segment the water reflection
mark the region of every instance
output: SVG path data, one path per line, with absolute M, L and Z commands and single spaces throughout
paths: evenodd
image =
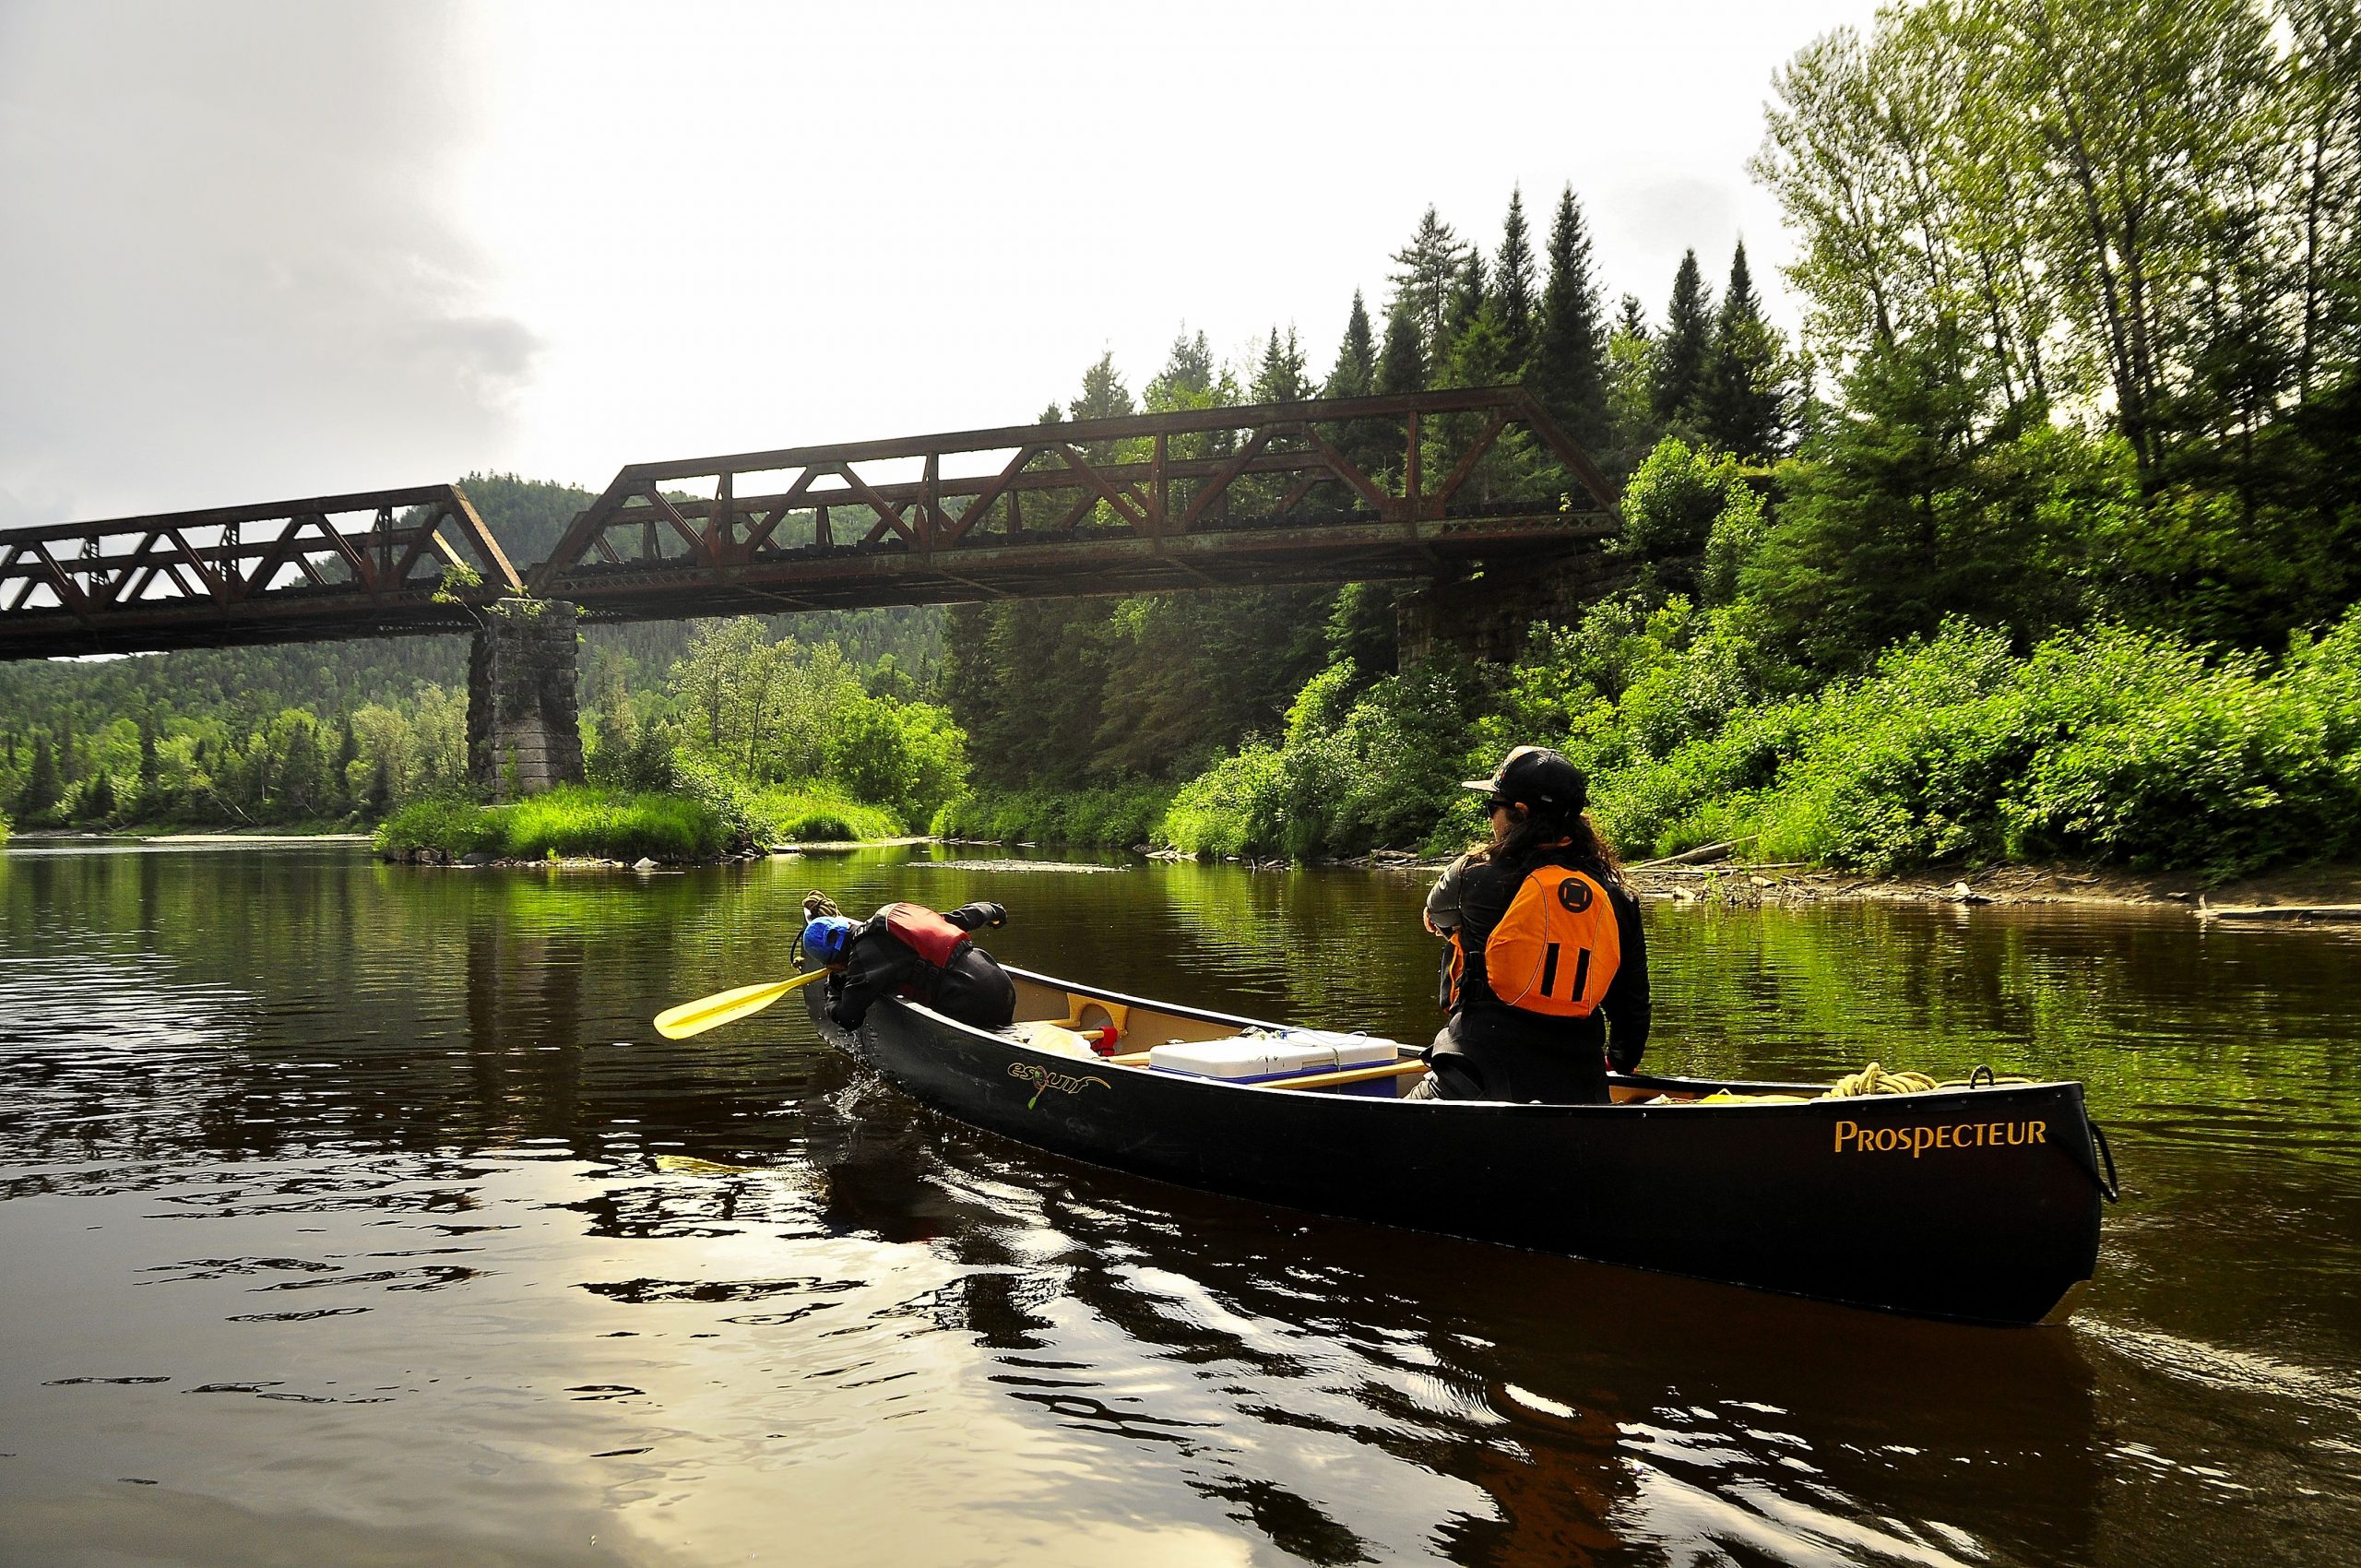
M 2226 1558 L 2327 1563 L 2361 1519 L 2361 1328 L 2348 1308 L 2361 1212 L 2348 940 L 2326 933 L 2222 934 L 2154 915 L 1848 909 L 1747 913 L 1652 908 L 1662 1060 L 1708 1072 L 1816 1076 L 1880 1059 L 1956 1072 L 1975 1061 L 2086 1078 L 2131 1177 L 2082 1329 L 2052 1335 L 1932 1325 L 1278 1212 L 1054 1160 L 916 1110 L 816 1043 L 790 1004 L 754 1027 L 666 1043 L 645 1022 L 662 1004 L 781 972 L 801 889 L 817 882 L 856 910 L 894 897 L 1002 898 L 1016 917 L 992 944 L 1011 960 L 1240 1010 L 1412 1038 L 1433 1024 L 1416 877 L 1168 865 L 1108 876 L 922 869 L 886 854 L 653 878 L 430 872 L 303 850 L 255 855 L 55 853 L 0 859 L 0 1562 L 106 1561 L 184 1538 L 195 1561 L 240 1562 L 240 1539 L 303 1538 L 398 1560 L 706 1562 L 794 1538 L 812 1561 L 2121 1562 Z M 457 1535 L 419 1522 L 425 1496 L 468 1522 Z

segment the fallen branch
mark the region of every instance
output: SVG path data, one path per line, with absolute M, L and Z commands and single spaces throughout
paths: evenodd
M 1649 861 L 1627 867 L 1631 872 L 1669 866 L 1703 864 L 1726 859 L 1734 850 L 1743 845 L 1754 842 L 1760 835 L 1750 835 L 1737 839 L 1706 845 L 1675 855 Z

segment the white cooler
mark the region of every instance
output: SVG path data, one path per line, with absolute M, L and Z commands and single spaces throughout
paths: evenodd
M 1254 1032 L 1209 1041 L 1174 1042 L 1151 1048 L 1148 1064 L 1151 1070 L 1238 1084 L 1264 1083 L 1392 1063 L 1399 1058 L 1397 1043 L 1363 1036 L 1309 1029 Z M 1392 1079 L 1381 1078 L 1343 1087 L 1343 1091 L 1392 1098 L 1396 1090 Z

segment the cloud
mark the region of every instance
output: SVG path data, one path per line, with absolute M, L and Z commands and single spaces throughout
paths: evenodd
M 436 6 L 225 3 L 165 6 L 109 0 L 17 0 L 0 10 L 0 351 L 12 370 L 0 383 L 0 487 L 13 517 L 155 510 L 440 480 L 499 457 L 540 346 L 526 324 L 488 308 L 497 272 L 451 215 L 475 115 L 451 12 Z

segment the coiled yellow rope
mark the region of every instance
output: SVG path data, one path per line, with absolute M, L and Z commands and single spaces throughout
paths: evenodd
M 1873 1060 L 1862 1071 L 1844 1077 L 1827 1092 L 1826 1098 L 1846 1098 L 1873 1095 L 1925 1092 L 1940 1088 L 1991 1087 L 2032 1082 L 2028 1077 L 1990 1075 L 1987 1069 L 1978 1069 L 1985 1076 L 1939 1081 L 1928 1075 L 1913 1071 L 1888 1071 Z
M 1828 1092 L 1828 1098 L 1846 1098 L 1873 1095 L 1926 1092 L 1938 1087 L 1937 1081 L 1928 1075 L 1916 1072 L 1889 1072 L 1873 1060 L 1861 1071 L 1840 1079 Z

